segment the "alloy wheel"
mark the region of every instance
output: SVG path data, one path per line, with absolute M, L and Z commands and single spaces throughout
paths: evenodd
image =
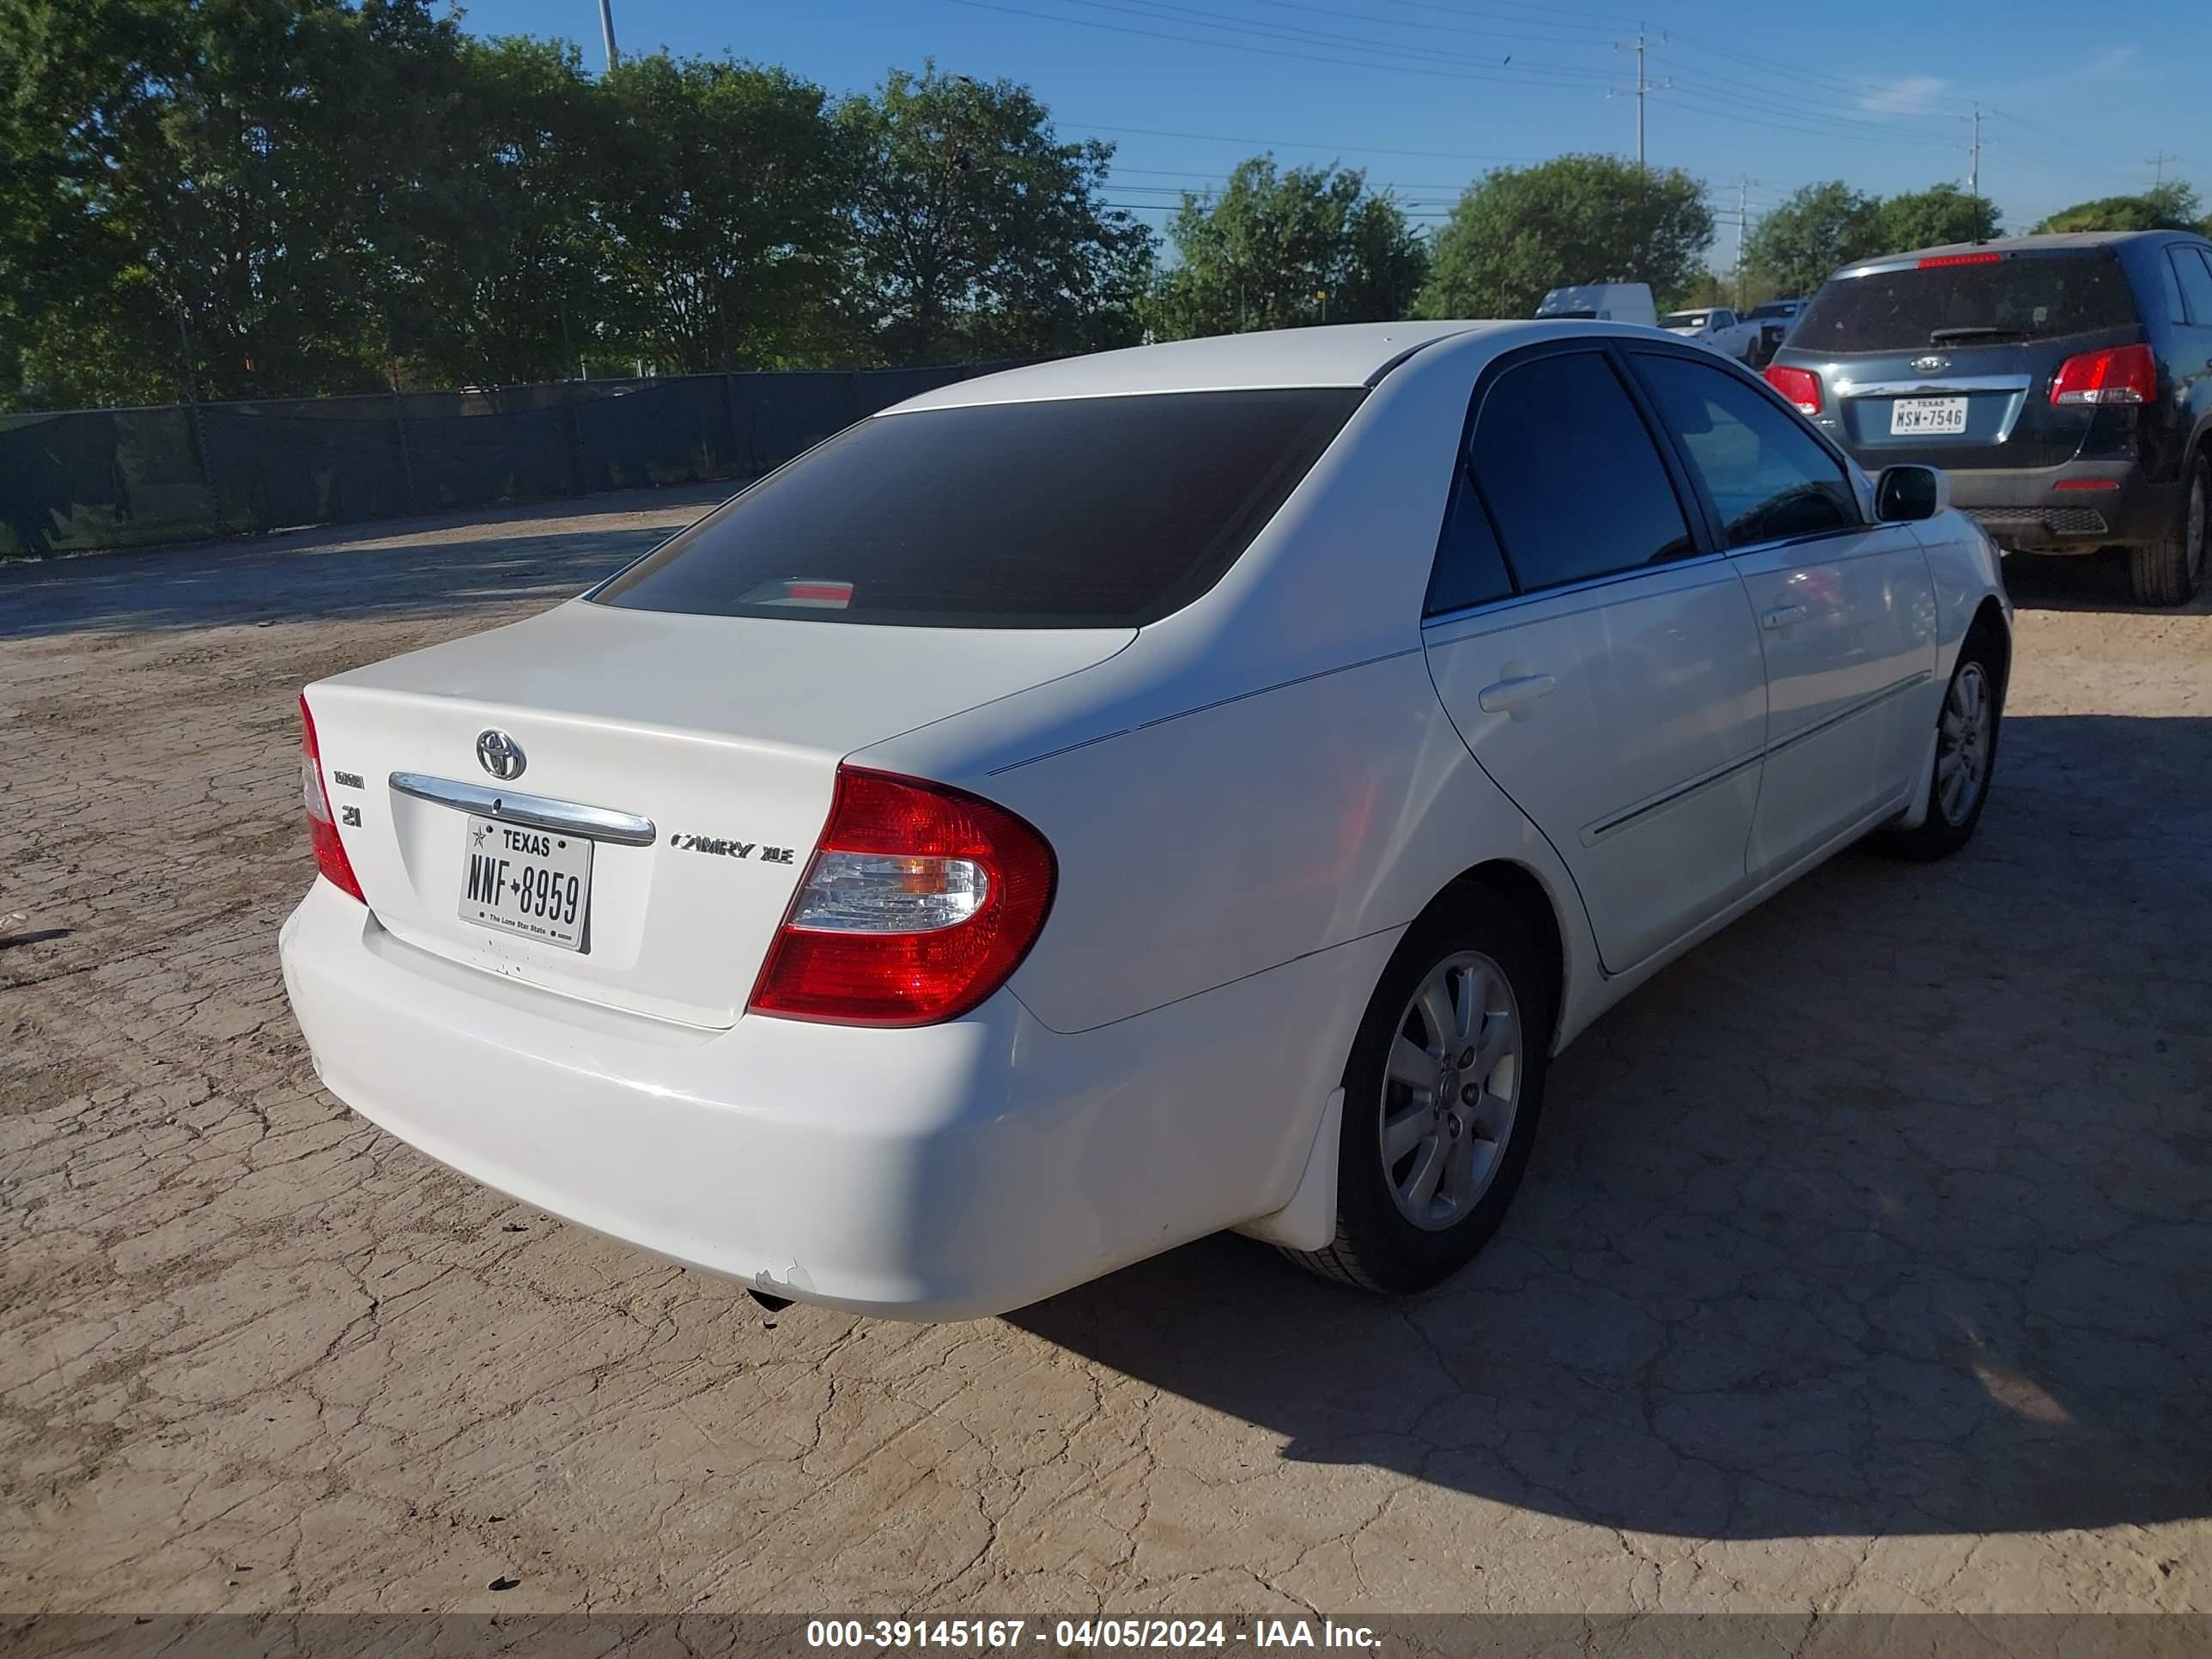
M 1401 1215 L 1425 1231 L 1443 1231 L 1466 1217 L 1489 1188 L 1502 1163 L 1519 1105 L 1522 1031 L 1520 1012 L 1510 982 L 1498 963 L 1479 952 L 1462 951 L 1437 963 L 1418 985 L 1401 1015 L 1387 1061 L 1379 1104 L 1381 1150 L 1386 1182 Z
M 1955 826 L 1966 822 L 1987 784 L 1993 708 L 1989 677 L 1981 663 L 1971 660 L 1961 666 L 1950 685 L 1941 720 L 1935 781 L 1936 803 L 1947 823 Z

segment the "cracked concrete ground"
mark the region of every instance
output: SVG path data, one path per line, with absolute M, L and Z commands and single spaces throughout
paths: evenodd
M 0 1601 L 10 1610 L 724 1608 L 793 1612 L 2206 1609 L 2212 1588 L 2212 615 L 2129 612 L 2100 568 L 2016 569 L 2020 659 L 1992 803 L 1974 847 L 1931 869 L 1849 854 L 1693 954 L 1610 1015 L 1560 1062 L 1533 1176 L 1495 1248 L 1442 1293 L 1393 1306 L 1313 1282 L 1244 1240 L 1206 1241 L 1003 1320 L 929 1328 L 786 1310 L 482 1192 L 358 1121 L 318 1089 L 280 992 L 274 934 L 311 873 L 297 797 L 294 694 L 306 680 L 544 607 L 692 514 L 696 492 L 223 548 L 0 568 L 0 910 L 30 917 L 0 957 Z

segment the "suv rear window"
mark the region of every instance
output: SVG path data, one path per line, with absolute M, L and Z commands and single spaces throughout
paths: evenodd
M 2102 249 L 2068 254 L 2005 257 L 1993 262 L 1895 270 L 1831 280 L 1813 301 L 1789 342 L 1793 351 L 1844 353 L 2027 342 L 2136 326 L 2141 320 L 2125 276 L 2113 254 Z
M 910 625 L 1059 628 L 1140 626 L 1180 608 L 1218 582 L 1341 428 L 1364 394 L 1359 388 L 1302 388 L 1109 397 L 927 410 L 866 419 L 779 470 L 589 595 L 601 604 L 659 611 Z

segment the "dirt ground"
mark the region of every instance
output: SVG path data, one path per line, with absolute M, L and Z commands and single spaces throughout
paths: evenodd
M 1560 1061 L 1532 1177 L 1493 1249 L 1441 1293 L 1395 1306 L 1313 1282 L 1246 1240 L 1204 1242 L 1002 1320 L 931 1328 L 785 1310 L 484 1193 L 363 1124 L 318 1089 L 280 990 L 274 936 L 312 872 L 298 799 L 295 692 L 316 677 L 544 607 L 696 513 L 698 491 L 222 548 L 0 568 L 0 908 L 29 922 L 0 952 L 0 1610 L 718 1608 L 821 1612 L 2208 1609 L 2212 1589 L 2212 614 L 2129 611 L 2111 572 L 2081 565 L 2018 571 L 2019 664 L 1990 809 L 1968 853 L 1928 869 L 1848 854 L 1691 956 L 1610 1015 Z

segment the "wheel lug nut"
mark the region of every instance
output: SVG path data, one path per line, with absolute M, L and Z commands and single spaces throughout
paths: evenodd
M 1458 1060 L 1457 1066 L 1459 1069 L 1466 1069 L 1473 1065 L 1475 1058 L 1475 1051 L 1471 1047 L 1462 1053 Z
M 1479 1091 L 1476 1085 L 1470 1084 L 1462 1089 L 1461 1095 L 1462 1103 L 1470 1107 L 1475 1103 Z

